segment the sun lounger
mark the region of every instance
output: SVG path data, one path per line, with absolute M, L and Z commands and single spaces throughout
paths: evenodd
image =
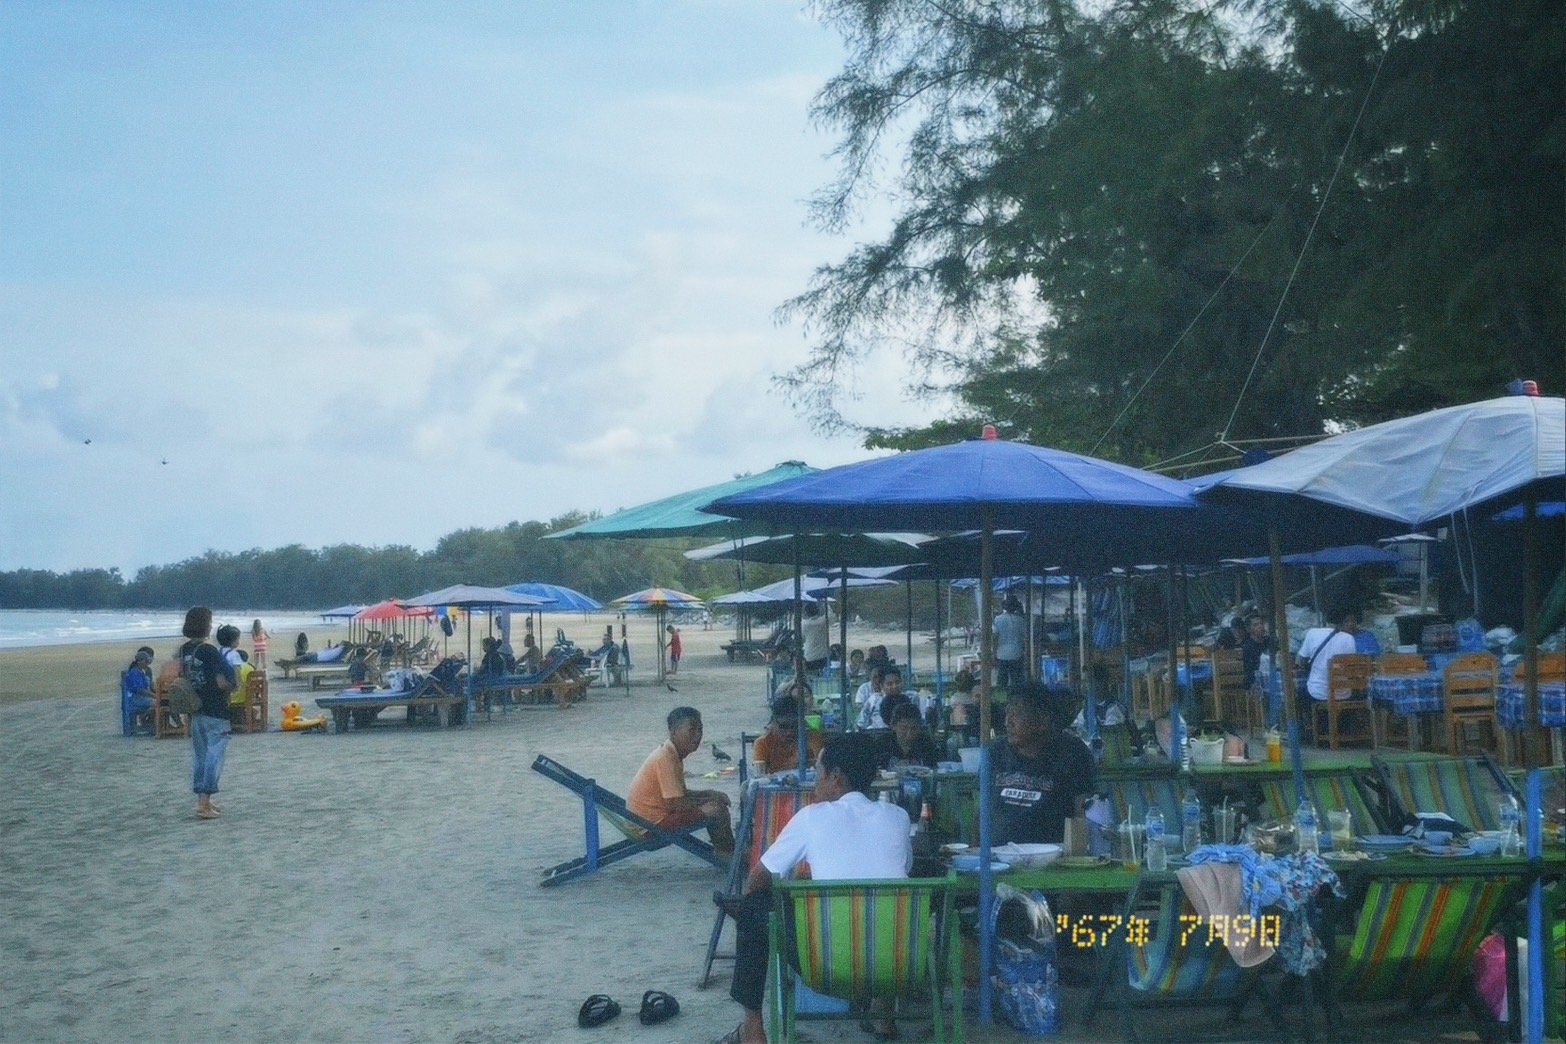
M 496 701 L 506 710 L 513 704 L 564 703 L 574 702 L 584 696 L 591 680 L 575 665 L 574 656 L 551 652 L 537 671 L 526 674 L 475 676 L 473 688 L 476 698 L 482 698 L 487 713 Z
M 548 887 L 594 873 L 602 867 L 644 852 L 649 852 L 674 845 L 722 870 L 728 862 L 716 854 L 710 844 L 693 836 L 695 831 L 704 829 L 704 823 L 676 831 L 665 830 L 630 811 L 623 798 L 544 755 L 539 755 L 532 766 L 533 770 L 567 788 L 580 797 L 583 807 L 586 851 L 583 855 L 544 870 L 541 886 Z M 601 814 L 625 839 L 606 846 L 599 845 L 599 819 Z
M 344 644 L 294 659 L 282 658 L 275 661 L 275 666 L 282 670 L 285 679 L 295 677 L 300 669 L 329 666 L 345 668 L 352 646 Z
M 433 709 L 442 726 L 460 724 L 465 718 L 465 696 L 453 686 L 432 675 L 419 675 L 409 672 L 413 683 L 395 688 L 354 688 L 343 690 L 333 695 L 316 698 L 316 705 L 332 713 L 336 733 L 346 733 L 350 727 L 364 728 L 373 723 L 381 711 L 392 706 L 407 707 L 407 723 L 414 724 L 421 709 Z

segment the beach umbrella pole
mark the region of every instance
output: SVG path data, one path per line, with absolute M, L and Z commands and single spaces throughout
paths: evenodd
M 1538 564 L 1537 497 L 1531 490 L 1527 495 L 1525 511 L 1524 554 L 1524 627 L 1526 676 L 1524 690 L 1526 748 L 1522 753 L 1523 766 L 1544 766 L 1546 745 L 1542 723 L 1538 681 L 1538 593 L 1537 576 Z
M 994 899 L 994 882 L 990 864 L 992 838 L 989 743 L 992 720 L 991 692 L 992 644 L 993 526 L 992 510 L 986 506 L 983 510 L 980 545 L 980 583 L 979 587 L 981 630 L 979 702 L 980 706 L 980 755 L 978 784 L 979 794 L 980 861 L 979 870 L 980 896 L 979 908 L 980 956 L 979 1006 L 981 1023 L 993 1024 L 991 973 L 993 962 L 993 930 L 990 912 Z

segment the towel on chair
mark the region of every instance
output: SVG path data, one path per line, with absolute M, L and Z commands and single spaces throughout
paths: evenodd
M 1249 905 L 1244 898 L 1241 869 L 1234 863 L 1207 862 L 1182 868 L 1177 871 L 1177 877 L 1194 910 L 1211 924 L 1216 917 L 1226 917 L 1229 925 L 1237 918 L 1250 915 Z M 1256 967 L 1272 958 L 1275 947 L 1261 943 L 1260 919 L 1251 933 L 1223 932 L 1223 938 L 1226 946 L 1237 965 L 1243 968 Z

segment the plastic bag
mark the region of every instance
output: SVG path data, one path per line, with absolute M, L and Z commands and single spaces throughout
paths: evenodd
M 995 958 L 991 980 L 998 1015 L 1007 1024 L 1029 1036 L 1042 1037 L 1058 1034 L 1060 1027 L 1060 999 L 1054 921 L 1044 896 L 1037 892 L 1023 892 L 1001 883 L 997 888 L 991 919 L 995 951 Z

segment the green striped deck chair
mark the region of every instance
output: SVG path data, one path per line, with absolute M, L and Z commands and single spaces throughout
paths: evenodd
M 960 970 L 953 945 L 952 878 L 842 881 L 787 881 L 774 883 L 775 905 L 771 925 L 772 950 L 769 983 L 774 1039 L 793 1043 L 797 1018 L 861 1019 L 871 1001 L 889 1002 L 900 1019 L 908 1016 L 904 1003 L 926 1000 L 934 1040 L 962 1039 Z M 795 980 L 817 992 L 851 1001 L 849 1013 L 805 1015 L 795 1010 Z M 950 981 L 955 1011 L 949 1027 L 942 1006 L 943 983 Z
M 1128 780 L 1111 780 L 1104 783 L 1114 804 L 1118 822 L 1144 822 L 1148 808 L 1156 805 L 1164 815 L 1166 836 L 1179 843 L 1181 828 L 1181 781 L 1169 778 L 1145 778 Z
M 1103 726 L 1099 732 L 1103 742 L 1103 765 L 1111 766 L 1124 764 L 1130 760 L 1134 754 L 1131 730 L 1127 724 Z
M 1263 966 L 1244 970 L 1234 962 L 1221 938 L 1214 936 L 1207 925 L 1200 923 L 1179 882 L 1169 881 L 1145 891 L 1140 887 L 1131 895 L 1124 912 L 1124 927 L 1115 929 L 1112 944 L 1124 950 L 1124 957 L 1114 953 L 1105 966 L 1086 1013 L 1086 1025 L 1093 1025 L 1104 993 L 1111 992 L 1124 1020 L 1126 1040 L 1138 1039 L 1134 1009 L 1166 1005 L 1228 1005 L 1232 1017 L 1237 1017 L 1256 986 Z M 1156 894 L 1158 905 L 1155 913 L 1144 900 Z
M 1306 778 L 1306 790 L 1317 812 L 1319 822 L 1325 822 L 1325 813 L 1330 810 L 1347 809 L 1352 815 L 1354 832 L 1361 835 L 1383 832 L 1387 827 L 1367 791 L 1364 782 L 1354 773 L 1327 775 L 1311 775 Z M 1259 783 L 1261 798 L 1260 812 L 1263 819 L 1292 820 L 1298 805 L 1298 800 L 1292 779 L 1262 779 Z
M 1499 801 L 1503 794 L 1517 794 L 1495 762 L 1488 755 L 1415 761 L 1376 758 L 1372 761 L 1385 784 L 1396 813 L 1411 817 L 1418 812 L 1443 812 L 1474 830 L 1500 830 Z
M 1464 985 L 1471 976 L 1474 954 L 1503 911 L 1518 896 L 1522 880 L 1516 876 L 1479 875 L 1374 879 L 1369 885 L 1351 937 L 1334 940 L 1334 995 L 1341 1000 L 1382 1000 L 1403 996 L 1415 1004 L 1437 993 L 1448 993 Z

